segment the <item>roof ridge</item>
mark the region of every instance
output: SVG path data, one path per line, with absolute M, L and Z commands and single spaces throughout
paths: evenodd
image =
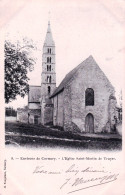
M 57 94 L 61 91 L 62 91 L 65 86 L 76 72 L 77 72 L 82 65 L 85 65 L 87 61 L 93 59 L 94 60 L 91 54 L 90 56 L 83 61 L 73 69 L 66 74 L 66 75 L 59 85 L 55 90 L 53 94 L 52 94 L 50 98 L 51 98 Z

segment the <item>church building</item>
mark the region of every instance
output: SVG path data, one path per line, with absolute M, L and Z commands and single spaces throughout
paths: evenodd
M 115 131 L 115 125 L 117 116 L 116 105 L 115 90 L 114 88 L 106 76 L 97 64 L 93 57 L 90 56 L 75 68 L 67 74 L 58 87 L 56 89 L 55 52 L 55 44 L 53 39 L 51 30 L 50 26 L 50 22 L 48 22 L 48 27 L 43 47 L 42 63 L 41 86 L 29 86 L 28 102 L 27 117 L 28 115 L 27 121 L 28 123 L 43 124 L 47 124 L 54 123 L 52 125 L 62 127 L 66 131 L 75 131 L 91 133 L 106 132 L 111 132 Z M 18 114 L 22 112 L 18 110 Z
M 115 117 L 117 117 L 116 106 L 116 99 L 114 95 L 115 91 L 114 88 L 106 76 L 96 63 L 92 56 L 89 56 L 88 58 L 67 74 L 59 86 L 54 92 L 51 96 L 52 101 L 54 106 L 53 115 L 53 123 L 55 126 L 59 126 L 63 127 L 65 131 L 76 131 L 92 133 L 105 132 L 111 132 L 115 131 Z

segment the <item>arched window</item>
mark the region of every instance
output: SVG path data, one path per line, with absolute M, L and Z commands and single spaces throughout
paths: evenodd
M 88 106 L 93 106 L 94 104 L 94 90 L 91 88 L 87 88 L 85 92 L 85 105 Z
M 50 75 L 49 81 L 51 84 L 51 77 Z
M 47 81 L 49 84 L 49 76 L 47 76 Z
M 49 86 L 48 86 L 48 93 L 49 95 L 51 91 L 51 87 Z
M 47 63 L 49 63 L 49 57 L 47 57 Z

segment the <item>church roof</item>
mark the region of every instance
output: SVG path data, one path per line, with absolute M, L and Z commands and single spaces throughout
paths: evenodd
M 41 86 L 29 86 L 28 100 L 29 103 L 40 103 L 41 93 Z
M 54 46 L 55 44 L 53 39 L 50 25 L 50 20 L 48 23 L 48 27 L 45 40 L 44 42 L 44 46 Z
M 62 91 L 65 86 L 77 71 L 80 67 L 89 63 L 89 61 L 90 61 L 94 58 L 91 56 L 89 56 L 86 60 L 81 63 L 67 74 L 60 84 L 56 89 L 52 95 L 50 96 L 52 97 L 59 93 L 61 91 Z
M 74 75 L 80 68 L 89 64 L 92 64 L 93 63 L 97 65 L 93 57 L 90 55 L 90 56 L 76 67 L 67 74 L 60 84 L 55 90 L 53 94 L 52 93 L 51 98 L 55 96 L 62 91 L 63 91 L 63 90 L 66 85 Z

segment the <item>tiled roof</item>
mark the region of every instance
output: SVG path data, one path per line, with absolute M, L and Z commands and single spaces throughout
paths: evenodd
M 92 56 L 89 56 L 88 58 L 81 63 L 71 71 L 67 74 L 60 84 L 56 89 L 52 95 L 51 94 L 51 98 L 55 96 L 55 95 L 59 93 L 63 90 L 65 86 L 70 80 L 74 75 L 80 67 L 85 66 L 89 63 L 92 63 L 92 61 L 96 62 L 95 61 Z
M 29 86 L 29 90 L 28 99 L 29 104 L 30 102 L 35 103 L 39 103 L 40 102 L 41 94 L 41 86 Z

